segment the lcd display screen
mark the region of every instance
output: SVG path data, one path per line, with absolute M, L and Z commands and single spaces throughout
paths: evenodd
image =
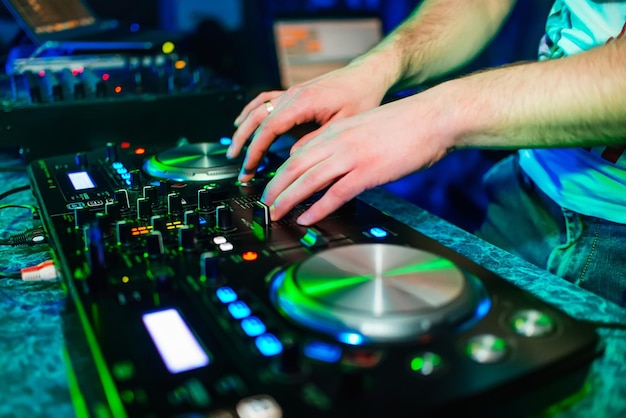
M 94 188 L 97 186 L 86 171 L 78 172 L 68 173 L 68 176 L 75 190 L 82 190 Z
M 176 309 L 172 308 L 144 314 L 142 318 L 144 324 L 161 357 L 170 373 L 175 374 L 203 367 L 209 364 L 210 360 L 208 355 L 191 331 L 187 324 Z

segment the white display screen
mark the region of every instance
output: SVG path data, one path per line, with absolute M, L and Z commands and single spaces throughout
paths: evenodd
M 75 190 L 81 190 L 94 188 L 97 187 L 87 172 L 82 171 L 78 172 L 68 173 L 68 176 Z
M 142 319 L 156 347 L 168 370 L 172 373 L 179 373 L 199 368 L 208 365 L 210 361 L 209 357 L 176 309 L 171 308 L 165 310 L 143 314 Z

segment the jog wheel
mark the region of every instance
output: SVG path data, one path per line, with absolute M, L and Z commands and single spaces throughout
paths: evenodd
M 178 181 L 217 181 L 236 177 L 240 171 L 243 160 L 243 154 L 232 160 L 226 157 L 227 146 L 216 143 L 190 143 L 166 150 L 153 156 L 146 161 L 143 168 L 146 173 L 157 178 L 163 178 Z
M 398 342 L 412 340 L 438 326 L 451 326 L 472 318 L 482 297 L 476 279 L 470 277 L 449 260 L 435 254 L 404 246 L 385 244 L 359 244 L 332 248 L 316 254 L 305 260 L 292 265 L 274 275 L 270 295 L 273 303 L 282 314 L 300 324 L 344 341 L 347 336 L 358 342 Z

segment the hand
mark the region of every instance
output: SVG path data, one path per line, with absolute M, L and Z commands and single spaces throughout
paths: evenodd
M 454 145 L 453 125 L 448 118 L 448 106 L 427 91 L 350 117 L 328 122 L 323 130 L 309 137 L 305 143 L 300 144 L 278 170 L 275 176 L 268 184 L 261 200 L 269 206 L 272 220 L 278 220 L 288 213 L 293 207 L 315 193 L 327 188 L 322 197 L 297 219 L 298 224 L 310 225 L 320 220 L 365 190 L 383 184 L 394 181 L 411 173 L 430 166 L 445 156 Z
M 296 142 L 294 149 L 300 147 L 324 130 L 327 123 L 373 108 L 379 105 L 387 88 L 378 82 L 378 89 L 375 75 L 369 70 L 355 64 L 329 73 L 283 91 L 275 90 L 261 93 L 247 104 L 234 122 L 237 127 L 227 154 L 231 158 L 237 157 L 246 141 L 255 133 L 246 154 L 239 180 L 250 181 L 263 157 L 276 138 L 297 126 L 310 122 L 316 122 L 320 128 L 305 135 Z

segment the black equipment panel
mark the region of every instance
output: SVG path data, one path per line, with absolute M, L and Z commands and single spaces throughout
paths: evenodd
M 103 399 L 87 400 L 91 415 L 103 410 L 114 416 L 221 417 L 421 417 L 453 412 L 471 416 L 523 416 L 569 396 L 582 387 L 590 362 L 599 355 L 597 334 L 590 325 L 576 320 L 457 253 L 357 199 L 309 229 L 296 224 L 295 219 L 315 198 L 298 205 L 285 219 L 273 223 L 259 197 L 281 160 L 271 154 L 253 182 L 244 185 L 235 180 L 240 161 L 226 161 L 222 145 L 186 144 L 183 148 L 139 155 L 110 143 L 105 149 L 32 161 L 27 169 L 59 264 L 77 312 L 100 380 L 89 384 L 102 386 Z

